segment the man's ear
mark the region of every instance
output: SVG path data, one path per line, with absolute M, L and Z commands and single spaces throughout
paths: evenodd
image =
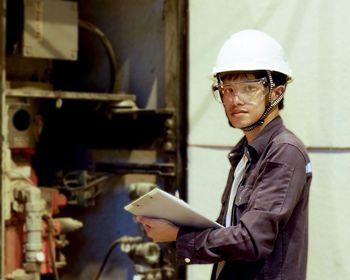
M 278 86 L 273 89 L 271 98 L 272 100 L 271 99 L 272 103 L 274 101 L 281 95 L 285 92 L 286 87 L 283 85 L 279 85 L 281 86 Z

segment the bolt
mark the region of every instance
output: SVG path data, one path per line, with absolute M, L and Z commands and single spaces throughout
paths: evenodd
M 165 142 L 164 146 L 164 150 L 167 151 L 173 151 L 175 150 L 175 146 L 173 142 L 172 141 L 169 141 Z
M 173 128 L 175 123 L 174 120 L 175 119 L 169 118 L 167 120 L 166 118 L 165 125 L 165 126 L 169 128 Z
M 45 254 L 42 252 L 38 252 L 36 255 L 36 261 L 39 262 L 43 262 L 45 259 Z

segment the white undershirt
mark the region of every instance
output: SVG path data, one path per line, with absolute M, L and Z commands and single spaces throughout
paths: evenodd
M 234 175 L 234 181 L 233 181 L 230 193 L 229 203 L 227 212 L 225 220 L 225 226 L 227 227 L 231 225 L 232 225 L 232 219 L 231 215 L 232 215 L 234 201 L 238 187 L 241 182 L 245 172 L 245 168 L 248 158 L 244 155 L 239 162 L 235 170 Z

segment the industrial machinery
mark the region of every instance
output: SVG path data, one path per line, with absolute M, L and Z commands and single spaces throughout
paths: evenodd
M 0 217 L 0 279 L 15 280 L 64 279 L 91 279 L 162 280 L 185 279 L 184 270 L 176 266 L 174 259 L 174 244 L 157 244 L 150 241 L 131 215 L 123 210 L 123 206 L 156 186 L 170 192 L 180 190 L 181 197 L 186 200 L 186 82 L 186 19 L 187 1 L 173 0 L 166 1 L 108 0 L 103 1 L 83 0 L 0 0 L 0 112 L 1 116 L 0 127 L 1 142 L 0 187 L 1 202 Z M 111 250 L 118 245 L 119 250 Z

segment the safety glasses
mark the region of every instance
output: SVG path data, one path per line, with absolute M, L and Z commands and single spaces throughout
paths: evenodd
M 239 82 L 226 82 L 220 83 L 213 85 L 213 94 L 215 98 L 219 103 L 223 103 L 223 99 L 227 97 L 231 97 L 232 99 L 235 95 L 244 102 L 249 102 L 255 99 L 259 96 L 263 96 L 267 94 L 268 90 L 268 83 L 266 77 L 259 79 L 247 80 Z

